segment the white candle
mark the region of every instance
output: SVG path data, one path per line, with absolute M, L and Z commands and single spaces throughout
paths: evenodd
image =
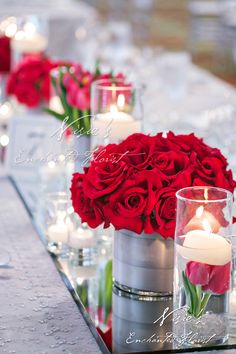
M 58 223 L 50 225 L 47 233 L 49 241 L 65 243 L 68 241 L 68 229 L 67 225 L 63 222 L 58 222 Z
M 16 33 L 11 42 L 12 49 L 18 52 L 23 53 L 37 53 L 42 52 L 46 49 L 48 42 L 47 38 L 43 35 L 39 33 L 37 33 L 34 27 L 30 25 L 32 24 L 28 24 L 29 26 L 24 30 L 21 30 Z
M 93 234 L 91 230 L 87 229 L 79 228 L 70 233 L 69 242 L 69 246 L 72 248 L 76 249 L 91 248 L 95 246 L 95 239 Z
M 207 231 L 201 230 L 193 230 L 184 235 L 179 238 L 185 238 L 182 246 L 180 245 L 176 244 L 177 251 L 180 255 L 189 260 L 207 264 L 212 265 L 224 265 L 231 261 L 232 255 L 232 246 L 225 238 L 218 234 L 211 233 Z
M 117 143 L 129 136 L 131 134 L 141 131 L 141 122 L 134 119 L 130 114 L 124 112 L 114 111 L 105 113 L 97 114 L 96 119 L 92 120 L 92 129 L 96 131 L 98 136 L 104 138 L 113 143 Z
M 50 98 L 49 104 L 49 108 L 54 111 L 58 113 L 63 114 L 64 112 L 64 110 L 60 99 L 59 96 L 54 96 Z

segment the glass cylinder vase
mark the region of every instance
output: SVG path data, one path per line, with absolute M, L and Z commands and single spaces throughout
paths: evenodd
M 92 117 L 91 142 L 92 148 L 110 143 L 118 143 L 127 137 L 131 134 L 141 132 L 142 130 L 143 109 L 142 104 L 142 98 L 143 86 L 137 86 L 132 83 L 128 83 L 123 79 L 110 79 L 112 78 L 95 81 L 92 85 L 91 94 L 91 111 Z
M 175 313 L 179 315 L 175 325 L 175 333 L 180 340 L 181 345 L 198 346 L 204 346 L 224 343 L 228 338 L 228 319 L 232 250 L 230 234 L 232 203 L 232 195 L 228 190 L 212 187 L 188 187 L 177 192 L 177 209 L 175 243 L 174 301 Z
M 64 256 L 68 256 L 68 249 L 67 245 L 68 241 L 69 233 L 72 227 L 72 223 L 70 219 L 70 214 L 71 204 L 67 193 L 64 192 L 48 193 L 46 199 L 46 225 L 47 247 L 48 251 L 56 255 Z
M 48 25 L 47 20 L 41 17 L 33 15 L 27 15 L 25 16 L 17 17 L 16 24 L 17 29 L 11 41 L 12 57 L 12 66 L 14 67 L 25 55 L 32 54 L 41 54 L 45 52 L 48 44 Z

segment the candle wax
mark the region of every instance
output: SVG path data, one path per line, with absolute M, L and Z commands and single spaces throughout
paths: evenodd
M 62 222 L 60 223 L 54 224 L 50 226 L 49 226 L 47 234 L 50 241 L 57 242 L 66 243 L 68 239 L 68 229 L 66 224 Z
M 73 231 L 70 233 L 69 242 L 69 246 L 72 248 L 76 249 L 91 248 L 95 246 L 95 239 L 93 234 L 91 230 L 79 228 L 77 230 Z
M 178 244 L 176 246 L 178 253 L 189 260 L 211 265 L 224 265 L 231 261 L 232 255 L 232 247 L 230 243 L 223 237 L 218 234 L 210 233 L 206 231 L 200 230 L 194 230 L 189 232 L 185 235 L 185 239 L 182 246 Z
M 141 131 L 141 122 L 136 120 L 130 115 L 124 112 L 106 112 L 108 113 L 98 114 L 95 120 L 92 120 L 92 129 L 97 129 L 99 137 L 106 137 L 110 141 L 115 143 L 120 141 L 124 139 L 131 134 Z

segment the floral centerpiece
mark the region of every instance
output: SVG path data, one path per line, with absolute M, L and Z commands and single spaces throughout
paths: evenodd
M 101 73 L 98 64 L 93 73 L 83 68 L 81 64 L 77 63 L 62 65 L 58 67 L 51 77 L 52 82 L 55 93 L 60 99 L 63 110 L 63 114 L 49 108 L 46 111 L 60 120 L 66 122 L 66 125 L 73 131 L 75 135 L 85 135 L 89 136 L 91 133 L 91 128 L 90 124 L 91 116 L 90 102 L 91 86 L 94 81 L 104 79 L 110 79 L 111 81 L 115 78 L 123 78 L 122 73 L 115 76 L 111 73 Z
M 36 108 L 45 103 L 49 101 L 50 95 L 50 72 L 57 64 L 54 63 L 49 59 L 41 55 L 30 55 L 25 57 L 20 61 L 16 67 L 10 74 L 7 85 L 7 94 L 16 98 L 17 102 L 26 106 L 29 108 Z
M 144 232 L 148 234 L 157 233 L 165 238 L 174 237 L 176 200 L 175 194 L 179 189 L 190 186 L 207 185 L 217 186 L 233 191 L 235 186 L 231 170 L 227 170 L 227 161 L 218 149 L 209 147 L 203 141 L 192 134 L 188 135 L 175 135 L 169 132 L 165 138 L 161 132 L 153 137 L 142 134 L 134 134 L 119 144 L 110 144 L 95 153 L 89 167 L 84 174 L 74 174 L 71 188 L 73 205 L 75 210 L 80 216 L 83 222 L 87 222 L 93 228 L 101 224 L 107 227 L 112 224 L 116 230 L 125 229 L 132 231 L 138 234 Z
M 173 253 L 171 240 L 174 236 L 176 217 L 176 191 L 182 188 L 192 186 L 218 186 L 233 192 L 235 183 L 225 158 L 218 149 L 210 147 L 193 134 L 187 135 L 175 135 L 170 131 L 166 136 L 159 132 L 155 137 L 142 134 L 133 134 L 119 144 L 110 144 L 99 149 L 94 155 L 89 167 L 85 169 L 83 173 L 74 173 L 71 189 L 73 207 L 80 216 L 83 222 L 87 222 L 90 227 L 95 228 L 103 223 L 105 228 L 111 225 L 117 230 L 115 238 L 115 258 L 119 261 L 114 263 L 114 278 L 119 278 L 118 282 L 134 290 L 139 289 L 156 293 L 170 293 L 172 289 L 173 265 Z M 139 274 L 145 263 L 145 270 L 150 266 L 149 272 Z M 129 265 L 126 264 L 126 270 L 120 266 L 126 262 L 126 256 L 129 261 Z M 132 258 L 136 259 L 135 269 L 131 268 Z M 132 236 L 133 240 L 128 243 L 128 236 Z M 162 257 L 155 256 L 162 251 Z M 159 275 L 156 268 L 162 269 Z M 138 252 L 138 244 L 142 245 Z M 135 252 L 130 251 L 135 246 Z M 141 279 L 146 283 L 142 285 Z M 163 288 L 159 291 L 162 283 Z M 165 268 L 169 272 L 164 272 Z

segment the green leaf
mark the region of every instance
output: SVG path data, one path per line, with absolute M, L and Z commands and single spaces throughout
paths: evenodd
M 51 76 L 51 81 L 54 89 L 57 94 L 58 95 L 59 95 L 57 81 L 55 77 Z
M 211 296 L 211 294 L 209 293 L 204 293 L 204 295 L 201 303 L 200 314 L 201 315 L 203 314 L 208 303 Z
M 196 317 L 199 317 L 201 309 L 202 295 L 202 289 L 200 285 L 197 285 L 195 286 L 197 298 L 196 309 L 195 308 Z
M 187 278 L 184 271 L 183 270 L 182 275 L 183 281 L 186 298 L 186 301 L 187 305 L 189 308 L 189 313 L 192 313 L 193 311 L 193 301 L 191 292 L 189 286 Z
M 100 61 L 98 60 L 96 60 L 95 69 L 95 77 L 97 77 L 101 75 L 100 66 Z
M 83 122 L 85 130 L 86 133 L 90 131 L 90 111 L 88 110 L 84 110 L 83 113 Z
M 110 312 L 112 304 L 112 260 L 109 260 L 106 265 L 105 270 L 105 322 L 107 322 L 108 316 Z
M 59 120 L 62 121 L 66 118 L 66 114 L 61 114 L 52 110 L 49 108 L 45 107 L 43 110 L 47 113 L 53 116 Z

